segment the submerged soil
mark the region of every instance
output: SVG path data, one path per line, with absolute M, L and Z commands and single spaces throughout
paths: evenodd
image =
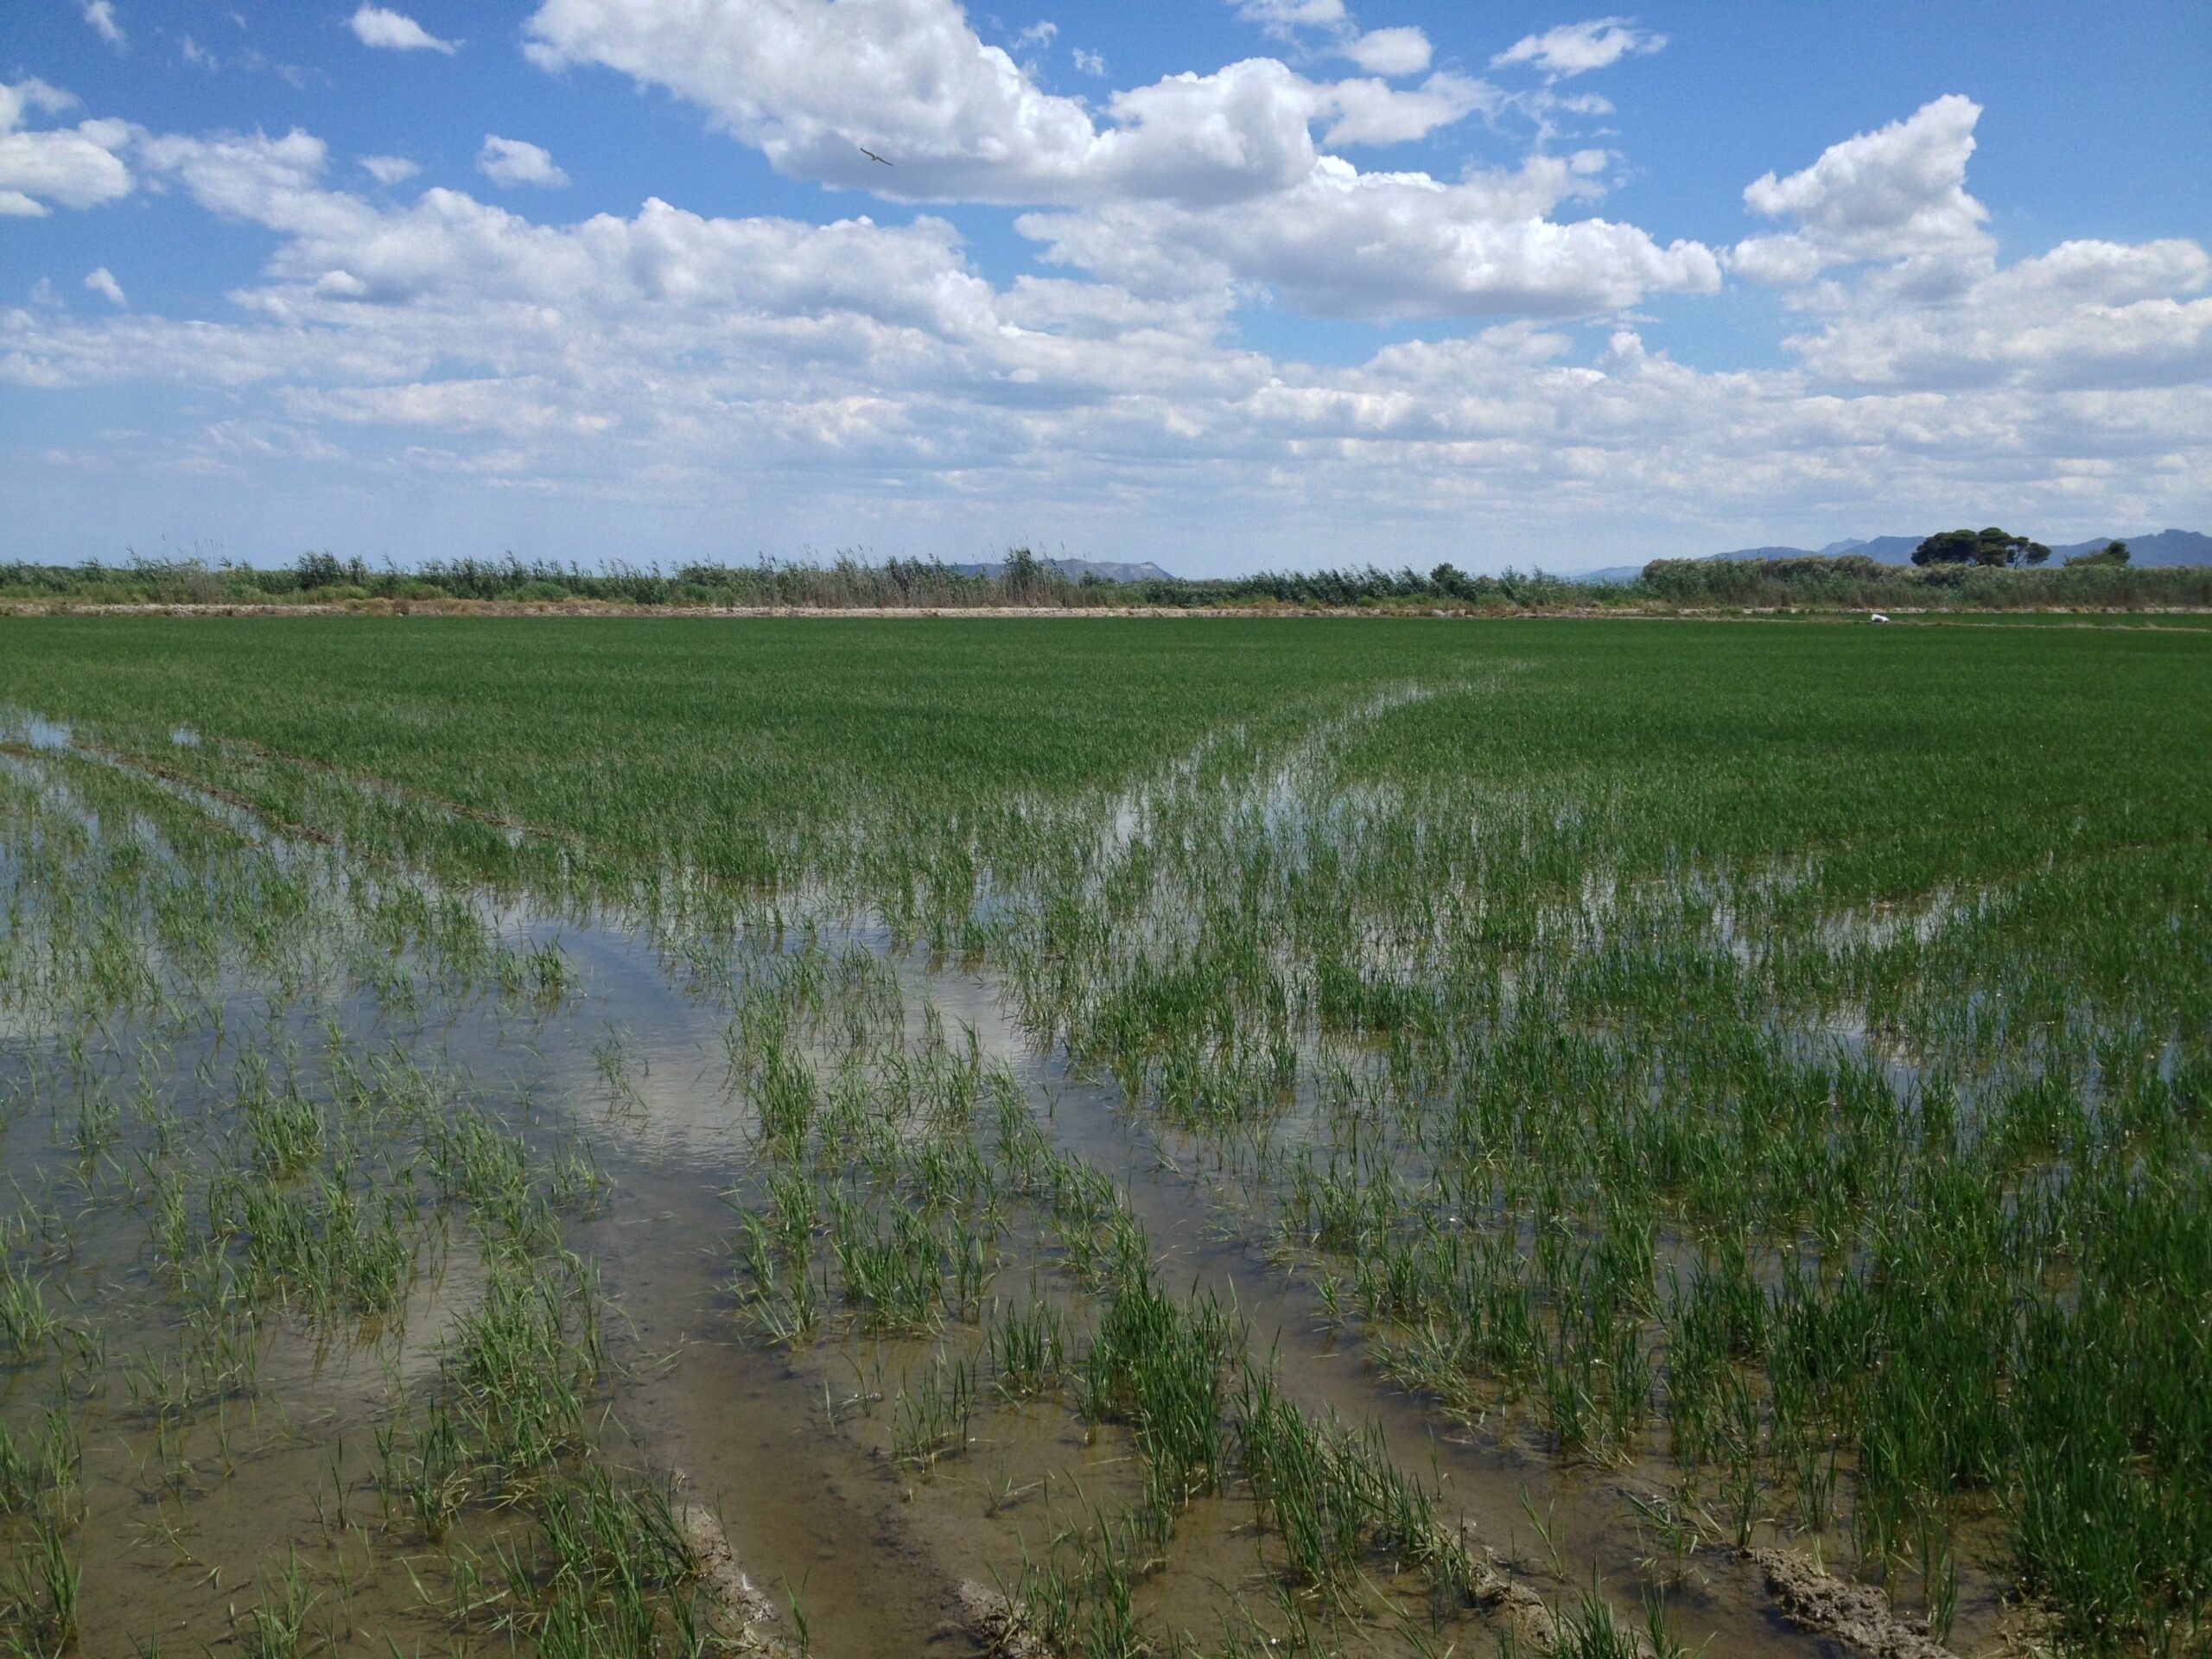
M 361 1048 L 424 1055 L 488 1098 L 514 1101 L 533 1149 L 587 1146 L 610 1192 L 567 1224 L 562 1245 L 594 1266 L 607 1301 L 607 1378 L 593 1397 L 599 1442 L 611 1459 L 664 1484 L 725 1637 L 753 1649 L 853 1656 L 1046 1652 L 1020 1591 L 1025 1568 L 1098 1533 L 1143 1493 L 1143 1455 L 1131 1424 L 1089 1419 L 1057 1394 L 976 1406 L 951 1443 L 923 1458 L 902 1449 L 896 1413 L 955 1343 L 920 1331 L 868 1333 L 828 1319 L 817 1340 L 777 1340 L 745 1316 L 734 1282 L 737 1197 L 760 1177 L 761 1114 L 733 1084 L 728 1002 L 688 982 L 653 934 L 618 917 L 541 916 L 510 899 L 499 919 L 507 938 L 559 952 L 571 977 L 536 1006 L 466 997 L 401 1018 L 363 994 L 270 1015 L 253 1039 L 274 1052 L 313 1039 L 319 1018 Z M 915 1046 L 931 1028 L 959 1033 L 1007 1077 L 1053 1151 L 1106 1174 L 1148 1243 L 1160 1284 L 1233 1310 L 1247 1351 L 1271 1357 L 1285 1398 L 1315 1420 L 1370 1427 L 1390 1462 L 1431 1488 L 1473 1563 L 1461 1599 L 1381 1567 L 1355 1593 L 1287 1588 L 1260 1506 L 1231 1482 L 1189 1497 L 1130 1577 L 1135 1620 L 1205 1649 L 1265 1648 L 1310 1627 L 1320 1650 L 1417 1654 L 1516 1641 L 1547 1647 L 1596 1605 L 1637 1629 L 1644 1586 L 1664 1586 L 1664 1625 L 1687 1649 L 1757 1656 L 1849 1651 L 1895 1659 L 1998 1650 L 2011 1640 L 1998 1580 L 1967 1566 L 1948 1649 L 1879 1589 L 1823 1570 L 1850 1554 L 1838 1530 L 1788 1532 L 1771 1516 L 1732 1539 L 1708 1515 L 1660 1535 L 1676 1483 L 1656 1455 L 1564 1461 L 1506 1413 L 1460 1410 L 1393 1382 L 1238 1169 L 1132 1103 L 1121 1088 L 1028 1043 L 997 982 L 848 919 L 829 937 L 890 964 Z M 0 1370 L 0 1418 L 21 1440 L 54 1401 L 79 1422 L 79 1651 L 412 1652 L 496 1650 L 503 1636 L 497 1514 L 468 1514 L 435 1546 L 395 1524 L 385 1436 L 437 1380 L 461 1321 L 486 1297 L 487 1244 L 448 1217 L 393 1312 L 351 1327 L 275 1309 L 262 1323 L 255 1377 L 171 1412 L 126 1357 L 190 1344 L 148 1237 L 163 1169 L 162 1138 L 131 1118 L 106 1139 L 65 1122 L 56 1033 L 10 1027 L 0 1067 L 10 1099 L 53 1106 L 0 1117 L 0 1168 L 27 1198 L 9 1246 L 29 1262 L 36 1229 L 63 1236 L 37 1259 L 81 1339 Z M 202 1122 L 224 1109 L 208 1076 L 239 1061 L 220 1025 L 161 1036 L 160 1090 Z M 1052 1282 L 1040 1229 L 1016 1227 L 992 1294 L 1020 1288 L 1079 1322 L 1094 1311 L 1084 1293 Z M 153 1033 L 108 1029 L 115 1057 L 153 1044 Z M 257 996 L 236 994 L 221 1012 L 245 1029 Z

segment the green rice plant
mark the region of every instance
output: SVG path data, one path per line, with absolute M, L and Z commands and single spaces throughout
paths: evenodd
M 985 1325 L 986 1352 L 995 1389 L 1007 1401 L 1028 1398 L 1055 1384 L 1067 1363 L 1068 1334 L 1065 1317 L 1051 1304 L 1033 1299 L 1023 1307 L 1006 1309 Z
M 294 1659 L 301 1652 L 308 1615 L 319 1597 L 309 1587 L 296 1548 L 288 1548 L 283 1568 L 273 1574 L 273 1582 L 264 1585 L 258 1603 L 246 1612 L 245 1630 L 238 1636 L 238 1650 L 251 1659 Z
M 612 1178 L 587 1151 L 571 1148 L 552 1160 L 545 1173 L 546 1200 L 555 1210 L 569 1216 L 594 1216 L 605 1206 L 613 1185 Z
M 527 1262 L 493 1256 L 480 1302 L 461 1317 L 442 1366 L 446 1399 L 462 1444 L 478 1461 L 488 1495 L 531 1491 L 563 1457 L 581 1451 L 586 1440 L 585 1399 L 605 1362 L 589 1271 L 581 1259 L 564 1254 L 554 1261 Z
M 1556 1631 L 1548 1651 L 1560 1659 L 1649 1659 L 1637 1631 L 1619 1617 L 1596 1585 L 1579 1592 L 1573 1605 L 1556 1611 Z M 1672 1643 L 1656 1649 L 1660 1655 L 1678 1649 L 1679 1644 Z
M 1668 1614 L 1664 1589 L 1656 1585 L 1647 1584 L 1643 1596 L 1644 1627 L 1638 1647 L 1644 1659 L 1690 1659 L 1691 1649 L 1675 1634 Z
M 23 1363 L 35 1357 L 54 1338 L 58 1326 L 56 1319 L 46 1306 L 41 1282 L 19 1271 L 13 1263 L 0 1258 L 0 1347 L 13 1363 Z
M 2111 1651 L 2188 1643 L 2212 1597 L 2205 1548 L 2208 1054 L 2207 652 L 2177 630 L 1856 631 L 1741 623 L 1501 632 L 1405 622 L 1389 638 L 1286 623 L 996 631 L 605 625 L 589 647 L 503 623 L 470 624 L 472 648 L 335 619 L 309 643 L 213 624 L 92 619 L 11 644 L 0 690 L 69 722 L 82 741 L 0 766 L 0 1007 L 51 1043 L 9 1046 L 3 1112 L 49 1109 L 55 1146 L 92 1147 L 5 1240 L 10 1275 L 74 1305 L 132 1251 L 106 1236 L 118 1196 L 152 1242 L 159 1297 L 196 1310 L 404 1302 L 412 1187 L 467 1212 L 488 1272 L 554 1271 L 563 1219 L 599 1200 L 493 1103 L 509 1059 L 573 1014 L 531 1006 L 512 912 L 638 931 L 693 995 L 728 1013 L 731 1085 L 764 1126 L 737 1243 L 740 1300 L 772 1332 L 936 1332 L 983 1313 L 993 1274 L 1027 1258 L 1098 1303 L 1071 1395 L 1136 1441 L 1143 1494 L 1106 1554 L 1142 1573 L 1186 1497 L 1219 1481 L 1237 1343 L 1211 1371 L 1145 1293 L 1152 1249 L 1138 1214 L 1208 1226 L 1344 1287 L 1327 1313 L 1430 1408 L 1599 1462 L 1669 1454 L 1727 1537 L 1851 1525 L 1867 1569 L 1927 1614 L 2017 1583 L 2065 1643 Z M 535 1358 L 512 1368 L 531 1444 L 493 1458 L 454 1347 L 438 1381 L 465 1507 L 496 1491 L 533 1504 L 588 1446 Z M 229 1363 L 182 1336 L 124 1370 L 164 1434 Z M 298 1038 L 342 995 L 407 1058 L 302 1058 Z M 995 998 L 1030 1055 L 1015 1077 L 949 1014 L 949 981 Z M 1360 1552 L 1396 1560 L 1392 1488 L 1337 1444 L 1336 1478 L 1366 1505 Z M 996 1315 L 962 1353 L 1043 1389 L 1042 1334 L 1001 1369 Z M 1141 1152 L 1129 1191 L 1065 1149 L 1124 1133 Z M 484 1065 L 487 1091 L 454 1088 L 413 1057 L 448 1043 Z M 95 1316 L 77 1355 L 35 1345 L 90 1386 Z M 1027 1097 L 1066 1065 L 1057 1120 Z M 101 1101 L 138 1101 L 106 1135 Z
M 121 1109 L 102 1084 L 79 1098 L 72 1121 L 71 1144 L 81 1160 L 89 1161 L 118 1140 L 121 1130 Z
M 1067 1546 L 1057 1541 L 1052 1553 L 1041 1560 L 1032 1556 L 1026 1542 L 1020 1546 L 1020 1570 L 1007 1602 L 1020 1611 L 1023 1625 L 1051 1651 L 1090 1659 L 1134 1659 L 1152 1649 L 1135 1615 L 1134 1576 L 1114 1535 L 1115 1528 L 1102 1516 L 1095 1516 L 1093 1526 Z
M 12 1514 L 25 1509 L 42 1487 L 42 1472 L 18 1445 L 4 1422 L 0 1422 L 0 1514 Z
M 402 1226 L 413 1216 L 388 1192 L 372 1212 L 353 1190 L 349 1172 L 341 1167 L 283 1192 L 255 1181 L 236 1187 L 238 1222 L 247 1240 L 246 1267 L 275 1293 L 296 1294 L 325 1318 L 343 1314 L 362 1317 L 390 1312 L 404 1291 L 414 1250 Z
M 505 1130 L 481 1109 L 457 1109 L 430 1117 L 424 1125 L 423 1154 L 440 1191 L 448 1198 L 467 1202 L 480 1235 L 499 1249 L 533 1257 L 551 1249 L 562 1231 L 544 1184 L 533 1177 L 527 1146 L 520 1136 Z
M 830 1196 L 830 1249 L 839 1273 L 842 1299 L 867 1330 L 924 1332 L 932 1329 L 944 1309 L 946 1243 L 922 1216 L 904 1208 L 893 1208 L 887 1227 L 844 1193 L 833 1192 Z
M 623 1476 L 598 1464 L 588 1464 L 555 1485 L 535 1507 L 538 1537 L 535 1560 L 510 1563 L 510 1589 L 530 1611 L 516 1623 L 533 1637 L 540 1653 L 578 1655 L 701 1651 L 690 1600 L 682 1591 L 699 1569 L 696 1556 L 678 1520 L 666 1484 Z
M 32 1540 L 0 1579 L 0 1653 L 31 1659 L 55 1659 L 74 1648 L 78 1636 L 81 1589 L 81 1567 L 61 1523 L 43 1515 L 34 1517 Z
M 970 1426 L 977 1402 L 974 1366 L 961 1359 L 951 1360 L 939 1349 L 917 1382 L 911 1373 L 893 1400 L 891 1428 L 894 1460 L 927 1471 L 944 1458 L 963 1454 L 970 1441 Z
M 1230 1360 L 1239 1341 L 1230 1314 L 1209 1294 L 1179 1303 L 1163 1293 L 1141 1259 L 1124 1269 L 1083 1361 L 1077 1382 L 1082 1411 L 1094 1421 L 1124 1421 L 1133 1425 L 1139 1447 L 1154 1472 L 1169 1515 L 1198 1493 L 1214 1491 L 1226 1469 L 1222 1404 Z
M 804 1057 L 777 1041 L 766 1045 L 759 1068 L 760 1081 L 755 1096 L 761 1136 L 769 1146 L 794 1150 L 803 1143 L 813 1124 L 819 1104 L 819 1088 L 812 1070 Z
M 643 1100 L 632 1075 L 633 1064 L 645 1066 L 649 1071 L 649 1064 L 642 1060 L 632 1035 L 621 1027 L 609 1026 L 603 1039 L 592 1048 L 593 1058 L 603 1087 L 610 1110 L 642 1110 Z
M 1237 1419 L 1240 1458 L 1261 1514 L 1280 1536 L 1291 1576 L 1300 1583 L 1341 1593 L 1356 1580 L 1371 1556 L 1382 1557 L 1395 1570 L 1419 1570 L 1438 1587 L 1464 1594 L 1473 1580 L 1465 1547 L 1438 1514 L 1433 1495 L 1395 1467 L 1376 1431 L 1355 1432 L 1310 1417 L 1283 1398 L 1274 1370 L 1246 1365 Z
M 282 1177 L 297 1173 L 316 1160 L 322 1153 L 326 1128 L 321 1108 L 289 1089 L 274 1093 L 264 1086 L 256 1086 L 241 1100 L 241 1118 L 251 1140 L 255 1165 L 272 1176 Z

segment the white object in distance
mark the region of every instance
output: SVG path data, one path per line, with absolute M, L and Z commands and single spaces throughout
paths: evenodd
M 1871 622 L 1877 624 L 1887 624 L 1891 620 L 1886 614 L 1877 612 L 1871 614 Z

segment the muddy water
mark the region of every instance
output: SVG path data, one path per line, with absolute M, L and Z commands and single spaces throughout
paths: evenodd
M 606 1145 L 618 1195 L 607 1215 L 571 1230 L 571 1243 L 597 1260 L 620 1312 L 613 1421 L 641 1464 L 683 1472 L 691 1493 L 719 1510 L 739 1560 L 824 1656 L 969 1652 L 974 1643 L 950 1624 L 959 1580 L 1012 1580 L 1020 1560 L 1134 1495 L 1139 1473 L 1124 1433 L 1086 1430 L 1058 1405 L 979 1410 L 971 1446 L 927 1472 L 886 1457 L 887 1395 L 929 1353 L 925 1344 L 843 1344 L 790 1355 L 742 1337 L 726 1292 L 732 1224 L 721 1196 L 747 1173 L 750 1124 L 725 1087 L 724 1008 L 686 994 L 643 932 L 574 921 L 527 926 L 531 938 L 557 940 L 581 982 L 557 1019 L 515 1020 L 480 1008 L 403 1033 L 360 1007 L 347 1011 L 362 1033 L 434 1053 L 498 1089 L 525 1088 L 551 1118 Z M 295 1554 L 313 1574 L 314 1624 L 333 1646 L 437 1643 L 450 1634 L 414 1587 L 442 1581 L 439 1560 L 398 1558 L 346 1510 L 371 1504 L 366 1446 L 391 1395 L 429 1374 L 442 1335 L 481 1282 L 465 1249 L 426 1263 L 400 1332 L 381 1347 L 333 1348 L 281 1329 L 269 1337 L 260 1402 L 202 1415 L 162 1469 L 146 1466 L 145 1425 L 113 1396 L 85 1411 L 85 1652 L 123 1652 L 148 1635 L 197 1645 L 235 1638 Z M 1663 1490 L 1664 1471 L 1561 1467 L 1501 1425 L 1462 1426 L 1381 1378 L 1357 1341 L 1331 1336 L 1320 1298 L 1252 1247 L 1268 1230 L 1236 1193 L 1183 1174 L 1192 1148 L 1155 1137 L 1114 1090 L 1071 1075 L 1061 1056 L 1031 1050 L 988 980 L 904 954 L 895 958 L 914 1035 L 925 1001 L 973 1030 L 985 1054 L 1011 1065 L 1059 1147 L 1110 1173 L 1149 1235 L 1168 1286 L 1210 1291 L 1242 1313 L 1255 1350 L 1278 1356 L 1286 1395 L 1306 1410 L 1377 1425 L 1399 1466 L 1438 1484 L 1446 1511 L 1549 1598 L 1601 1582 L 1628 1613 L 1649 1541 L 1637 1534 L 1626 1491 Z M 1149 1624 L 1211 1639 L 1239 1602 L 1265 1607 L 1271 1589 L 1247 1503 L 1204 1498 L 1180 1516 L 1165 1567 L 1139 1583 L 1136 1603 Z M 1815 1643 L 1787 1626 L 1753 1571 L 1716 1546 L 1700 1552 L 1670 1600 L 1678 1636 L 1724 1653 L 1802 1653 Z M 0 1406 L 20 1427 L 32 1403 L 31 1374 L 17 1367 L 0 1383 Z M 29 1152 L 20 1126 L 7 1145 L 10 1173 L 59 1168 L 53 1148 Z M 118 1345 L 155 1342 L 155 1316 L 128 1310 L 109 1325 Z M 1986 1593 L 1961 1609 L 1961 1646 L 1986 1633 L 1992 1605 Z M 58 728 L 14 734 L 35 753 L 69 741 Z M 838 938 L 887 949 L 880 931 L 851 927 Z M 78 1240 L 96 1262 L 99 1228 Z
M 824 1656 L 972 1652 L 953 1620 L 952 1589 L 962 1579 L 1013 1582 L 1021 1560 L 1135 1495 L 1138 1471 L 1125 1434 L 1085 1429 L 1058 1404 L 979 1410 L 972 1446 L 926 1473 L 886 1457 L 887 1396 L 928 1351 L 925 1344 L 850 1344 L 789 1355 L 743 1337 L 726 1293 L 732 1222 L 721 1195 L 746 1173 L 750 1124 L 725 1087 L 724 1011 L 681 990 L 642 933 L 566 923 L 557 931 L 582 982 L 556 1019 L 517 1019 L 482 1007 L 401 1030 L 359 1005 L 349 1010 L 362 1041 L 399 1042 L 474 1075 L 488 1092 L 524 1089 L 551 1119 L 606 1145 L 618 1197 L 606 1216 L 571 1230 L 570 1243 L 601 1263 L 626 1378 L 614 1390 L 613 1421 L 638 1463 L 683 1472 L 690 1493 L 718 1510 L 740 1561 Z M 115 1386 L 85 1416 L 84 1652 L 124 1652 L 142 1638 L 217 1644 L 238 1637 L 295 1558 L 311 1577 L 311 1624 L 333 1647 L 435 1644 L 451 1635 L 415 1585 L 442 1583 L 442 1560 L 397 1553 L 373 1533 L 369 1450 L 394 1388 L 421 1382 L 435 1365 L 440 1339 L 481 1284 L 467 1247 L 453 1239 L 425 1262 L 404 1317 L 381 1342 L 350 1346 L 277 1325 L 265 1337 L 259 1397 L 199 1414 L 171 1458 L 147 1465 L 148 1420 Z M 1630 1613 L 1643 1541 L 1623 1492 L 1662 1487 L 1659 1472 L 1563 1468 L 1494 1425 L 1469 1429 L 1379 1377 L 1356 1342 L 1331 1336 L 1319 1296 L 1244 1242 L 1266 1231 L 1235 1194 L 1179 1173 L 1189 1155 L 1155 1139 L 1113 1089 L 1071 1076 L 1060 1057 L 1031 1050 L 987 980 L 906 956 L 897 961 L 912 1027 L 926 1003 L 975 1031 L 985 1054 L 1013 1067 L 1056 1142 L 1113 1176 L 1149 1235 L 1168 1286 L 1209 1290 L 1243 1315 L 1256 1351 L 1277 1355 L 1287 1395 L 1306 1410 L 1378 1425 L 1399 1466 L 1438 1484 L 1446 1511 L 1551 1599 L 1601 1581 Z M 1179 1516 L 1164 1567 L 1139 1582 L 1136 1605 L 1149 1624 L 1216 1638 L 1230 1608 L 1267 1605 L 1270 1587 L 1247 1502 L 1203 1498 Z M 1751 1570 L 1717 1548 L 1700 1554 L 1670 1601 L 1678 1635 L 1728 1654 L 1805 1651 Z M 70 1229 L 92 1284 L 126 1274 L 130 1220 L 87 1192 Z M 16 1125 L 8 1162 L 18 1177 L 67 1174 L 74 1155 Z M 162 1345 L 161 1314 L 117 1302 L 107 1325 L 117 1347 Z M 28 1374 L 13 1372 L 0 1395 L 12 1421 L 26 1421 Z M 188 1046 L 170 1062 L 179 1081 L 207 1056 Z
M 586 969 L 583 1022 L 620 1030 L 632 1060 L 634 1099 L 603 1120 L 623 1145 L 624 1216 L 590 1236 L 644 1351 L 667 1357 L 645 1366 L 621 1404 L 626 1424 L 653 1462 L 681 1467 L 720 1508 L 739 1556 L 765 1586 L 799 1595 L 820 1651 L 872 1655 L 960 1646 L 947 1627 L 949 1587 L 961 1578 L 1013 1580 L 1021 1548 L 1042 1552 L 1077 1493 L 1092 1506 L 1135 1478 L 1128 1447 L 1110 1434 L 1086 1436 L 1063 1408 L 983 1411 L 969 1452 L 924 1477 L 889 1463 L 880 1431 L 856 1419 L 925 1349 L 859 1344 L 791 1355 L 741 1340 L 728 1306 L 729 1215 L 721 1194 L 744 1173 L 748 1126 L 723 1087 L 721 1014 L 674 990 L 645 943 L 632 935 L 571 928 L 563 947 Z M 1190 1149 L 1169 1149 L 1128 1112 L 1118 1090 L 1071 1076 L 1062 1058 L 1029 1046 L 988 980 L 908 955 L 897 962 L 912 1020 L 925 1001 L 976 1032 L 985 1055 L 1012 1067 L 1058 1146 L 1112 1174 L 1149 1235 L 1166 1285 L 1211 1292 L 1243 1317 L 1255 1351 L 1277 1356 L 1286 1395 L 1310 1412 L 1377 1426 L 1398 1465 L 1438 1485 L 1446 1513 L 1465 1520 L 1471 1539 L 1555 1602 L 1600 1584 L 1632 1622 L 1640 1574 L 1660 1547 L 1637 1526 L 1630 1493 L 1656 1497 L 1671 1485 L 1666 1468 L 1563 1466 L 1500 1421 L 1467 1426 L 1379 1376 L 1357 1340 L 1332 1333 L 1319 1295 L 1247 1243 L 1267 1233 L 1232 1192 L 1182 1173 Z M 1216 1635 L 1225 1604 L 1266 1600 L 1247 1503 L 1203 1500 L 1180 1516 L 1165 1569 L 1139 1584 L 1137 1607 L 1155 1626 Z M 1668 1596 L 1675 1634 L 1729 1654 L 1801 1653 L 1820 1643 L 1789 1625 L 1754 1567 L 1713 1536 L 1682 1565 Z M 1994 1587 L 1967 1580 L 1954 1641 L 1969 1649 L 1995 1633 Z M 580 1097 L 593 1085 L 580 1071 L 567 1084 Z
M 655 1466 L 681 1471 L 691 1495 L 717 1513 L 737 1559 L 759 1588 L 785 1607 L 784 1634 L 794 1636 L 789 1604 L 796 1598 L 817 1652 L 874 1659 L 922 1652 L 952 1618 L 949 1592 L 963 1565 L 942 1536 L 918 1525 L 887 1469 L 830 1431 L 820 1399 L 779 1352 L 741 1343 L 719 1287 L 728 1276 L 712 1199 L 691 1168 L 623 1163 L 617 1174 L 626 1192 L 623 1217 L 582 1231 L 577 1243 L 597 1255 L 633 1351 L 634 1377 L 620 1389 L 617 1413 L 639 1454 Z

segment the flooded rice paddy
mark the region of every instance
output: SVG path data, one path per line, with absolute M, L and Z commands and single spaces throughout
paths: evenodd
M 2023 858 L 1961 808 L 1955 855 L 1893 840 L 1885 879 L 1834 821 L 1618 765 L 1459 766 L 1435 746 L 1553 664 L 1446 661 L 1286 701 L 1065 787 L 982 779 L 950 810 L 848 787 L 781 848 L 779 880 L 739 879 L 648 837 L 625 860 L 550 804 L 438 790 L 228 733 L 199 705 L 149 709 L 137 734 L 49 707 L 0 718 L 0 1652 L 312 1654 L 1758 1654 L 2202 1650 L 2212 1575 L 2212 1236 L 2205 851 L 2109 774 L 2124 834 L 2059 824 L 2056 781 L 2018 756 L 2046 846 Z M 1856 789 L 1859 813 L 1929 809 L 1911 774 Z

